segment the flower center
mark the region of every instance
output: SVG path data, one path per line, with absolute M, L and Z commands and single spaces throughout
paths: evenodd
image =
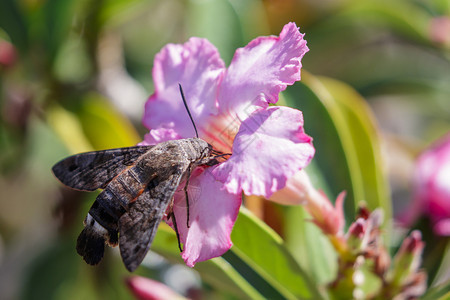
M 232 153 L 232 148 L 234 139 L 239 129 L 241 122 L 239 119 L 228 114 L 222 114 L 220 115 L 211 117 L 208 123 L 208 126 L 202 128 L 202 134 L 205 141 L 212 145 L 215 150 L 224 153 Z

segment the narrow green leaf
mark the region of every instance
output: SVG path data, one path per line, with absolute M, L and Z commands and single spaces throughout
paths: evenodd
M 279 287 L 275 287 L 272 282 L 263 277 L 258 267 L 253 264 L 252 262 L 241 258 L 246 255 L 240 252 L 238 248 L 235 248 L 231 251 L 229 251 L 222 256 L 223 260 L 224 258 L 228 264 L 232 266 L 235 271 L 239 274 L 253 287 L 262 295 L 264 299 L 295 299 L 294 295 L 291 294 Z
M 410 1 L 404 0 L 391 1 L 385 0 L 378 0 L 374 1 L 352 1 L 347 8 L 342 11 L 339 17 L 349 19 L 356 19 L 380 23 L 389 27 L 403 34 L 422 42 L 427 41 L 429 35 L 427 31 L 429 26 L 430 14 Z
M 113 105 L 101 96 L 97 94 L 91 93 L 81 100 L 79 108 L 76 112 L 80 120 L 86 136 L 95 149 L 101 149 L 132 146 L 137 144 L 141 140 L 135 129 L 128 119 L 118 112 Z
M 42 8 L 42 19 L 44 27 L 42 33 L 42 39 L 45 43 L 47 55 L 50 61 L 54 59 L 58 50 L 70 31 L 73 20 L 75 9 L 78 1 L 70 0 L 50 0 L 45 2 Z
M 362 98 L 354 90 L 340 82 L 325 78 L 317 78 L 304 73 L 302 82 L 296 84 L 287 91 L 286 100 L 289 105 L 303 111 L 305 120 L 305 131 L 313 137 L 316 153 L 313 163 L 320 169 L 332 194 L 331 201 L 343 190 L 347 190 L 347 197 L 344 203 L 346 222 L 347 226 L 354 221 L 355 209 L 360 201 L 365 201 L 370 209 L 381 207 L 384 211 L 387 220 L 391 219 L 391 204 L 386 180 L 383 173 L 380 149 L 375 123 L 369 109 Z M 296 247 L 307 259 L 296 256 L 302 266 L 308 270 L 318 280 L 323 283 L 331 279 L 332 275 L 323 271 L 328 269 L 333 275 L 336 267 L 332 249 L 329 244 L 314 237 L 314 228 L 307 225 L 299 212 L 292 211 L 289 218 L 297 221 L 286 222 L 286 228 L 290 234 L 287 238 L 290 249 Z M 291 233 L 297 229 L 302 232 L 303 241 Z M 297 214 L 295 218 L 292 214 Z
M 210 1 L 188 1 L 186 8 L 187 8 L 187 24 L 186 28 L 188 29 L 187 36 L 195 36 L 207 38 L 208 40 L 218 48 L 221 55 L 225 62 L 230 62 L 236 48 L 241 47 L 243 43 L 242 30 L 240 22 L 236 13 L 228 0 L 212 0 Z
M 319 299 L 321 296 L 316 286 L 305 272 L 301 268 L 285 246 L 283 241 L 274 231 L 244 208 L 241 208 L 239 216 L 231 236 L 234 245 L 231 251 L 235 253 L 240 259 L 250 266 L 273 287 L 286 298 L 303 299 Z
M 226 261 L 223 258 L 219 257 L 207 261 L 201 262 L 196 264 L 195 269 L 201 276 L 203 280 L 218 290 L 233 294 L 240 299 L 264 299 L 264 297 L 253 287 Z M 176 236 L 173 230 L 168 225 L 161 225 L 157 233 L 151 249 L 164 257 L 173 263 L 183 264 L 178 248 Z
M 196 264 L 195 269 L 201 274 L 205 281 L 222 290 L 231 291 L 236 295 L 246 295 L 246 298 L 257 299 L 322 299 L 316 286 L 302 270 L 276 233 L 246 210 L 242 208 L 232 234 L 233 247 L 223 257 Z M 177 262 L 181 261 L 177 245 L 175 233 L 160 229 L 151 248 L 172 261 Z
M 364 189 L 364 198 L 369 208 L 374 209 L 380 207 L 383 209 L 386 219 L 390 219 L 392 215 L 392 210 L 387 182 L 384 173 L 381 152 L 375 118 L 371 112 L 369 107 L 361 96 L 349 86 L 339 81 L 322 77 L 317 78 L 322 82 L 328 91 L 339 106 L 344 115 L 351 138 L 361 174 L 362 185 Z
M 29 42 L 28 30 L 26 22 L 23 13 L 19 8 L 19 2 L 12 0 L 2 0 L 0 3 L 0 27 L 8 34 L 11 39 L 12 43 L 22 51 L 24 52 L 27 50 Z
M 428 290 L 421 298 L 423 300 L 446 300 L 450 299 L 450 280 L 447 280 L 447 281 L 443 283 Z
M 310 221 L 312 217 L 300 206 L 290 206 L 288 207 L 283 207 L 284 215 L 284 233 L 286 244 L 292 254 L 302 267 L 314 280 L 314 281 L 323 285 L 334 279 L 337 271 L 337 256 L 332 246 L 327 239 L 316 225 Z
M 433 226 L 431 221 L 429 218 L 422 216 L 409 228 L 409 232 L 404 236 L 409 236 L 413 230 L 419 230 L 422 234 L 422 239 L 425 244 L 425 247 L 422 256 L 422 263 L 421 267 L 427 271 L 427 280 L 428 286 L 430 286 L 437 281 L 441 281 L 443 276 L 445 278 L 450 266 L 450 241 L 448 237 L 438 236 L 433 232 Z
M 308 133 L 314 138 L 314 144 L 316 148 L 316 154 L 315 161 L 323 173 L 335 197 L 342 190 L 347 190 L 347 198 L 345 202 L 345 210 L 347 225 L 354 220 L 355 209 L 360 201 L 366 201 L 371 209 L 382 207 L 388 220 L 391 216 L 391 205 L 386 180 L 383 173 L 381 156 L 376 127 L 371 113 L 361 96 L 349 87 L 340 82 L 324 78 L 317 78 L 308 74 L 304 74 L 302 82 L 289 89 L 287 100 L 288 104 L 303 111 L 305 119 L 305 127 Z
M 73 254 L 73 243 L 68 240 L 61 240 L 57 243 L 52 244 L 34 259 L 27 268 L 24 285 L 21 289 L 22 299 L 56 299 L 61 290 L 68 290 L 76 281 L 77 273 L 79 265 L 77 256 Z M 86 295 L 89 293 L 80 293 Z M 64 264 L 64 268 L 60 267 Z
M 69 151 L 69 153 L 75 154 L 81 152 L 92 151 L 93 149 L 89 141 L 84 134 L 82 126 L 80 121 L 74 113 L 67 110 L 60 106 L 55 104 L 48 110 L 47 115 L 47 120 L 49 124 Z
M 355 173 L 351 171 L 354 167 L 356 158 L 350 154 L 348 150 L 351 138 L 346 130 L 340 129 L 345 126 L 345 120 L 343 115 L 336 104 L 326 90 L 313 76 L 302 73 L 302 81 L 295 84 L 287 89 L 284 94 L 287 104 L 291 107 L 299 109 L 303 112 L 305 123 L 304 125 L 306 133 L 313 137 L 313 141 L 316 151 L 315 156 L 313 160 L 323 175 L 327 183 L 332 194 L 328 196 L 332 202 L 339 193 L 344 190 L 348 193 L 344 205 L 347 223 L 354 219 L 355 211 L 355 199 L 362 199 L 363 195 L 362 189 L 358 184 Z

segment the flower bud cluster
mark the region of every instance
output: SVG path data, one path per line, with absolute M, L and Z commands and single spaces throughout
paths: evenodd
M 331 291 L 340 297 L 347 296 L 357 299 L 409 299 L 418 297 L 426 291 L 426 273 L 419 270 L 424 243 L 420 232 L 416 230 L 405 238 L 399 250 L 392 260 L 389 255 L 387 250 L 383 243 L 382 232 L 383 215 L 381 210 L 377 209 L 371 212 L 366 207 L 361 207 L 357 216 L 356 221 L 351 224 L 344 238 L 338 239 L 343 245 L 337 248 L 339 255 L 339 263 L 338 274 L 335 281 L 330 284 Z M 366 279 L 365 275 L 369 273 L 380 281 L 378 289 L 367 294 L 363 292 L 362 286 Z M 349 294 L 349 281 L 353 284 L 351 296 Z
M 345 193 L 339 194 L 334 205 L 323 192 L 319 191 L 314 187 L 305 171 L 301 171 L 288 181 L 286 188 L 277 192 L 271 197 L 272 201 L 287 204 L 302 204 L 312 217 L 311 221 L 316 224 L 330 241 L 338 255 L 338 271 L 334 281 L 329 284 L 329 290 L 336 298 L 343 299 L 351 298 L 356 299 L 406 299 L 415 298 L 423 294 L 426 288 L 426 274 L 419 270 L 422 252 L 424 245 L 419 231 L 413 231 L 404 241 L 395 257 L 392 260 L 384 243 L 382 226 L 384 221 L 383 211 L 379 209 L 371 211 L 364 206 L 360 207 L 355 220 L 344 233 L 345 219 L 343 211 L 343 204 Z M 366 291 L 363 286 L 369 276 L 371 280 L 378 281 L 376 290 Z

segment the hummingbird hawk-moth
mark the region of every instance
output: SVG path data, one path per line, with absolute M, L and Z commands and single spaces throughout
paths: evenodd
M 175 217 L 169 206 L 177 189 L 181 182 L 186 181 L 185 192 L 186 199 L 188 205 L 187 186 L 191 172 L 198 166 L 204 165 L 211 166 L 219 163 L 217 157 L 223 157 L 207 142 L 197 137 L 163 142 L 152 146 L 138 146 L 83 153 L 71 156 L 55 164 L 52 170 L 54 174 L 62 183 L 71 188 L 83 191 L 93 191 L 99 189 L 103 189 L 91 207 L 84 221 L 85 226 L 77 240 L 77 251 L 88 264 L 94 265 L 100 262 L 103 256 L 105 243 L 113 247 L 119 245 L 120 253 L 126 268 L 131 272 L 139 266 L 149 249 L 158 227 L 166 212 L 172 219 L 177 233 Z M 187 106 L 180 86 L 184 104 Z

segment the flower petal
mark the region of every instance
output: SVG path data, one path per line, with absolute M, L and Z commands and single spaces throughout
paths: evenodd
M 165 141 L 172 140 L 181 139 L 181 136 L 176 132 L 172 129 L 161 128 L 157 129 L 153 129 L 148 132 L 150 133 L 145 134 L 144 139 L 141 143 L 137 144 L 141 146 L 148 145 L 154 145 Z
M 428 149 L 421 154 L 417 160 L 414 178 L 414 200 L 407 211 L 399 216 L 399 220 L 408 225 L 410 224 L 421 215 L 427 215 L 431 220 L 434 225 L 435 233 L 438 234 L 445 232 L 446 221 L 441 224 L 445 227 L 436 226 L 441 220 L 450 219 L 450 191 L 450 158 L 450 134 L 447 134 L 436 142 Z
M 195 136 L 194 129 L 182 101 L 178 84 L 182 85 L 188 106 L 196 123 L 200 123 L 208 116 L 217 112 L 216 96 L 217 92 L 217 86 L 224 71 L 224 65 L 216 48 L 206 39 L 192 38 L 184 44 L 167 44 L 155 57 L 153 72 L 153 76 L 155 87 L 155 93 L 146 101 L 143 123 L 148 129 L 163 128 L 172 128 L 182 137 L 186 138 Z
M 312 139 L 304 133 L 302 112 L 286 107 L 269 107 L 271 108 L 258 110 L 242 123 L 233 143 L 233 154 L 227 161 L 219 165 L 212 171 L 216 178 L 224 183 L 226 188 L 230 193 L 239 194 L 242 190 L 248 195 L 260 195 L 268 198 L 276 191 L 284 187 L 288 178 L 307 165 L 313 157 L 315 150 L 311 143 Z
M 156 300 L 161 299 L 184 300 L 188 299 L 180 295 L 174 291 L 164 284 L 160 282 L 147 278 L 138 276 L 134 276 L 125 280 L 129 288 L 136 298 L 140 300 Z
M 447 219 L 442 219 L 437 222 L 436 223 L 433 227 L 433 231 L 436 232 L 434 233 L 440 236 L 450 236 L 450 218 L 445 218 Z
M 190 227 L 187 229 L 186 216 L 187 216 L 186 203 L 183 192 L 176 194 L 173 209 L 176 217 L 177 227 L 181 241 L 184 245 L 182 256 L 187 266 L 193 267 L 195 263 L 217 257 L 225 253 L 232 245 L 230 237 L 233 226 L 238 214 L 241 203 L 241 196 L 232 194 L 223 189 L 223 184 L 214 178 L 208 168 L 200 174 L 202 168 L 197 168 L 191 176 L 188 187 L 189 193 L 189 207 Z
M 283 205 L 307 205 L 311 195 L 315 195 L 319 194 L 312 184 L 306 171 L 302 170 L 297 172 L 291 177 L 287 181 L 285 187 L 277 191 L 271 196 L 269 200 Z
M 223 80 L 219 90 L 219 107 L 221 111 L 235 112 L 240 119 L 243 120 L 258 107 L 267 107 L 269 103 L 276 103 L 278 100 L 278 94 L 285 89 L 287 85 L 291 85 L 296 81 L 300 80 L 301 59 L 305 53 L 309 50 L 303 37 L 295 23 L 288 23 L 282 30 L 279 37 L 273 36 L 256 38 L 243 48 L 239 48 L 236 52 Z

